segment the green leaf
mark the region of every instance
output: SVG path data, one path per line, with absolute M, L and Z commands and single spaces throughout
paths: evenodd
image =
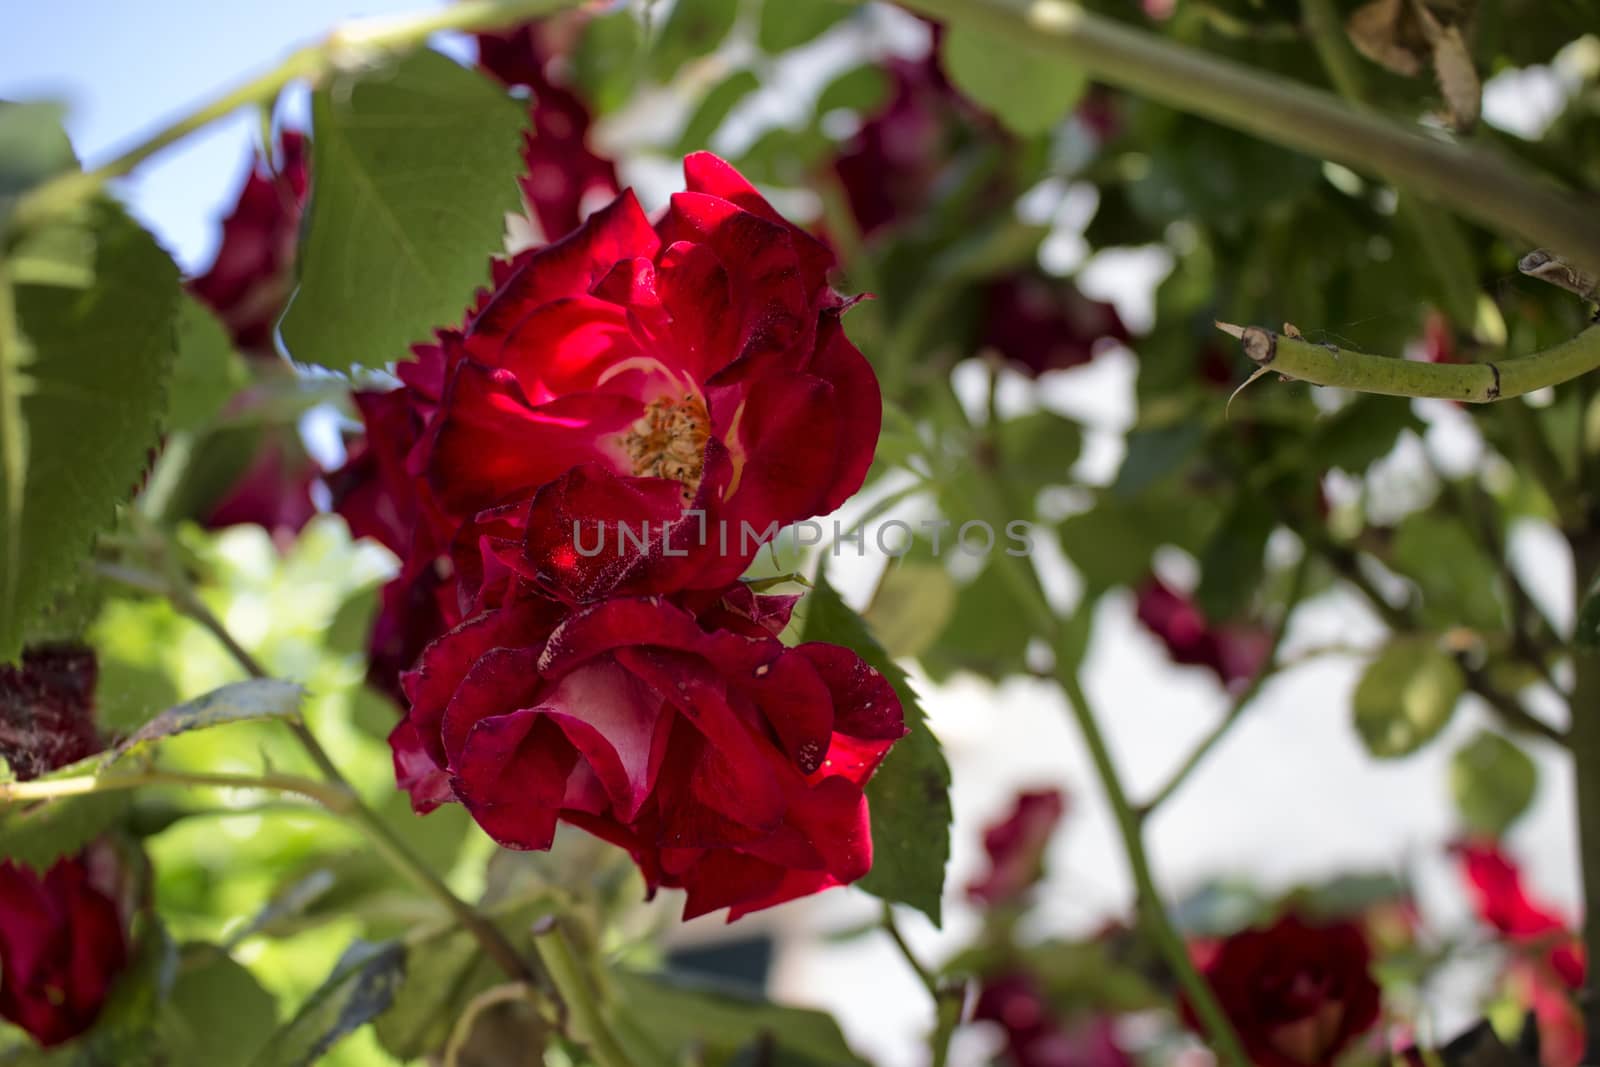
M 857 5 L 839 0 L 764 0 L 761 7 L 757 36 L 758 45 L 763 51 L 773 55 L 798 47 L 813 40 L 850 15 Z
M 625 10 L 592 18 L 584 28 L 573 58 L 575 80 L 581 94 L 598 114 L 607 114 L 625 105 L 632 96 L 642 66 L 643 32 L 637 17 Z
M 169 432 L 197 431 L 215 418 L 231 398 L 250 381 L 250 373 L 222 325 L 210 311 L 191 297 L 184 295 L 179 304 L 177 320 L 177 356 L 172 371 L 166 427 Z
M 1432 511 L 1418 511 L 1404 518 L 1396 529 L 1392 545 L 1392 567 L 1417 583 L 1422 592 L 1421 614 L 1426 624 L 1442 629 L 1464 626 L 1490 634 L 1505 627 L 1506 613 L 1501 593 L 1496 583 L 1500 567 L 1483 551 L 1464 522 Z
M 0 230 L 3 230 L 18 196 L 45 179 L 74 167 L 75 157 L 62 124 L 67 107 L 58 101 L 32 101 L 20 102 L 0 101 Z
M 1391 452 L 1402 432 L 1409 429 L 1419 433 L 1425 428 L 1408 401 L 1384 396 L 1357 396 L 1330 416 L 1317 422 L 1310 450 L 1326 466 L 1337 467 L 1356 475 L 1364 474 L 1369 466 Z
M 435 328 L 458 322 L 475 289 L 487 280 L 489 258 L 503 248 L 504 214 L 522 210 L 516 182 L 524 110 L 481 76 L 432 51 L 419 50 L 393 66 L 335 78 L 316 92 L 312 104 L 317 162 L 299 258 L 299 284 L 279 328 L 293 358 L 347 373 L 358 365 L 377 367 L 404 356 L 410 343 L 427 339 Z
M 327 980 L 309 998 L 294 1017 L 274 1034 L 253 1061 L 254 1067 L 305 1067 L 316 1062 L 346 1036 L 388 1009 L 404 979 L 406 968 L 406 949 L 401 943 L 372 944 L 357 942 L 347 950 Z
M 1201 575 L 1195 596 L 1196 602 L 1208 619 L 1220 621 L 1241 617 L 1261 582 L 1264 572 L 1266 543 L 1276 524 L 1274 512 L 1258 495 L 1242 492 L 1212 537 L 1200 559 Z
M 828 83 L 820 93 L 815 108 L 815 114 L 820 116 L 836 110 L 849 110 L 861 115 L 873 114 L 887 104 L 893 89 L 892 81 L 879 65 L 868 64 L 847 70 Z
M 0 296 L 0 484 L 0 662 L 16 659 L 26 627 L 76 576 L 96 534 L 111 524 L 116 505 L 130 497 L 157 439 L 173 351 L 172 320 L 178 296 L 178 269 L 154 241 L 115 206 L 102 202 L 91 207 L 86 225 L 94 240 L 95 286 L 87 291 L 51 285 L 15 286 L 16 331 L 4 312 L 8 290 Z
M 684 63 L 708 54 L 716 49 L 727 36 L 737 19 L 739 0 L 676 0 L 665 22 L 650 49 L 649 67 L 652 76 L 657 82 L 668 83 Z
M 949 856 L 950 772 L 937 738 L 927 726 L 925 716 L 905 672 L 887 655 L 858 614 L 848 607 L 821 574 L 807 600 L 801 640 L 827 642 L 851 649 L 890 682 L 901 701 L 909 734 L 897 743 L 867 786 L 874 850 L 874 866 L 856 886 L 885 900 L 905 903 L 925 913 L 937 925 L 941 919 L 941 902 L 946 864 Z
M 226 685 L 184 704 L 168 709 L 146 723 L 112 750 L 106 762 L 123 757 L 160 740 L 180 734 L 238 722 L 297 718 L 304 691 L 299 685 L 276 679 L 260 678 Z
M 277 1027 L 277 1000 L 262 987 L 251 972 L 228 955 L 220 946 L 198 943 L 181 947 L 177 975 L 162 1024 L 166 1050 L 173 1064 L 204 1064 L 208 1067 L 245 1067 Z
M 917 657 L 934 643 L 951 619 L 957 600 L 957 591 L 954 581 L 944 566 L 936 562 L 892 561 L 863 619 L 891 657 Z
M 1354 693 L 1354 724 L 1369 753 L 1379 758 L 1394 758 L 1410 754 L 1438 734 L 1448 722 L 1466 685 L 1457 661 L 1428 635 L 1410 635 L 1394 638 L 1367 667 Z
M 753 72 L 743 69 L 734 72 L 709 89 L 692 115 L 679 139 L 675 154 L 685 155 L 708 147 L 711 138 L 742 99 L 759 88 L 759 80 Z
M 1137 428 L 1128 433 L 1126 454 L 1111 490 L 1118 496 L 1131 497 L 1174 475 L 1196 457 L 1205 438 L 1205 427 L 1197 421 L 1185 421 L 1166 426 Z
M 1024 672 L 1026 648 L 1035 631 L 1026 613 L 1017 609 L 1016 596 L 998 566 L 990 565 L 974 579 L 958 590 L 948 626 L 942 629 L 933 645 L 922 656 L 923 665 L 933 679 L 942 683 L 958 670 L 968 670 L 995 681 Z
M 43 873 L 63 856 L 76 852 L 116 824 L 128 807 L 129 793 L 119 792 L 95 793 L 53 799 L 25 808 L 11 807 L 0 814 L 0 859 L 15 860 Z
M 1482 730 L 1454 753 L 1449 774 L 1450 787 L 1457 807 L 1468 829 L 1499 838 L 1532 804 L 1538 783 L 1538 770 L 1532 759 L 1516 744 L 1502 735 Z
M 443 1048 L 455 1025 L 473 999 L 506 979 L 495 963 L 485 955 L 473 933 L 458 928 L 443 936 L 429 939 L 408 949 L 405 975 L 389 1009 L 376 1019 L 375 1028 L 379 1043 L 398 1059 L 409 1060 Z M 540 896 L 497 916 L 495 922 L 515 948 L 532 953 L 530 930 L 536 920 L 554 913 L 559 904 L 554 894 Z
M 670 976 L 617 971 L 609 975 L 626 1022 L 617 1035 L 631 1056 L 640 1062 L 657 1062 L 665 1052 L 673 1063 L 690 1050 L 699 1049 L 708 1054 L 702 1061 L 708 1065 L 727 1064 L 741 1049 L 765 1036 L 769 1039 L 773 1063 L 835 1067 L 866 1064 L 849 1047 L 833 1018 L 822 1012 L 781 1006 L 718 986 Z
M 1047 52 L 1017 45 L 1008 39 L 962 22 L 948 28 L 940 50 L 944 68 L 961 93 L 993 114 L 1007 127 L 1023 137 L 1044 133 L 1064 119 L 1089 85 L 1085 72 Z

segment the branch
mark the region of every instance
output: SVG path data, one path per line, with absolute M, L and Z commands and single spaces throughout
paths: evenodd
M 349 812 L 354 796 L 343 788 L 311 779 L 285 774 L 246 775 L 190 772 L 152 768 L 143 772 L 77 776 L 0 783 L 0 802 L 26 802 L 124 790 L 153 785 L 164 785 L 262 790 L 295 793 L 313 799 L 333 812 Z
M 463 927 L 472 933 L 484 950 L 512 980 L 532 981 L 532 970 L 501 932 L 472 906 L 457 896 L 445 883 L 376 812 L 363 801 L 303 721 L 291 720 L 287 725 L 330 786 L 348 797 L 342 808 L 335 809 L 359 825 L 385 859 L 443 905 Z M 128 513 L 141 543 L 158 569 L 155 574 L 116 565 L 98 565 L 99 573 L 145 591 L 165 595 L 175 609 L 205 627 L 251 677 L 267 677 L 266 670 L 231 634 L 200 597 L 177 559 L 165 534 L 134 511 Z
M 1369 354 L 1311 342 L 1255 326 L 1246 327 L 1218 322 L 1216 327 L 1240 340 L 1245 354 L 1257 365 L 1292 380 L 1390 396 L 1448 399 L 1466 403 L 1486 403 L 1521 396 L 1537 390 L 1567 382 L 1600 367 L 1600 326 L 1591 326 L 1568 341 L 1538 353 L 1497 363 L 1437 364 Z
M 408 51 L 425 43 L 428 37 L 439 32 L 488 30 L 543 16 L 573 5 L 577 0 L 465 0 L 433 10 L 398 16 L 383 16 L 353 20 L 332 30 L 322 42 L 297 49 L 277 67 L 210 100 L 94 169 L 63 174 L 42 184 L 18 199 L 11 220 L 17 232 L 24 232 L 89 200 L 112 180 L 127 174 L 154 154 L 244 106 L 271 101 L 290 83 L 302 78 L 316 81 L 336 71 L 364 65 L 383 55 Z
M 598 1003 L 593 985 L 564 931 L 554 916 L 547 916 L 534 926 L 533 939 L 538 954 L 560 997 L 567 1014 L 565 1030 L 573 1040 L 583 1045 L 598 1067 L 631 1067 L 632 1062 L 611 1033 Z
M 1022 48 L 1047 51 L 1098 80 L 1281 145 L 1386 178 L 1397 185 L 1429 197 L 1500 232 L 1562 251 L 1568 260 L 1591 272 L 1600 272 L 1600 211 L 1590 202 L 1523 171 L 1499 155 L 1444 139 L 1348 106 L 1329 93 L 1166 41 L 1162 37 L 1091 14 L 1064 0 L 902 0 L 910 8 L 953 24 L 982 27 Z

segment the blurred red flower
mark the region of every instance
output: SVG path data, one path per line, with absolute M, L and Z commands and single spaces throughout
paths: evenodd
M 1073 1025 L 1065 1025 L 1055 1017 L 1036 981 L 1025 972 L 1012 972 L 984 979 L 973 1013 L 973 1020 L 998 1023 L 1006 1034 L 1005 1057 L 1015 1067 L 1133 1067 L 1134 1061 L 1117 1041 L 1113 1020 L 1106 1016 L 1092 1016 Z
M 983 877 L 973 882 L 967 889 L 969 898 L 987 907 L 1015 903 L 1043 876 L 1044 853 L 1066 809 L 1066 796 L 1061 790 L 1052 789 L 1034 792 L 1023 792 L 1017 796 L 1012 812 L 1003 820 L 989 827 L 984 833 L 984 844 L 991 866 Z
M 1260 1067 L 1319 1067 L 1332 1063 L 1340 1052 L 1378 1020 L 1381 993 L 1370 972 L 1370 951 L 1360 927 L 1348 921 L 1314 925 L 1291 912 L 1266 927 L 1247 930 L 1228 937 L 1208 953 L 1201 969 L 1253 1062 Z M 1191 1003 L 1183 1002 L 1185 1021 L 1198 1032 L 1201 1028 Z
M 1270 645 L 1270 635 L 1262 628 L 1245 624 L 1213 624 L 1193 601 L 1152 575 L 1136 591 L 1136 608 L 1139 621 L 1164 644 L 1171 659 L 1178 664 L 1205 667 L 1212 671 L 1224 685 L 1229 687 L 1253 678 L 1262 667 Z

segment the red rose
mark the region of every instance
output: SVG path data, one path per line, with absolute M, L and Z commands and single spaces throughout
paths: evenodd
M 54 1045 L 78 1035 L 94 1021 L 115 978 L 127 963 L 126 924 L 115 899 L 120 866 L 112 850 L 93 845 L 82 853 L 59 860 L 43 875 L 12 861 L 0 861 L 0 1015 L 25 1030 L 43 1045 Z M 26 649 L 21 665 L 0 667 L 0 752 L 18 778 L 28 780 L 90 756 L 103 748 L 93 720 L 93 697 L 98 665 L 91 649 L 66 645 Z
M 0 862 L 0 1015 L 25 1030 L 41 1045 L 50 1046 L 69 1040 L 86 1030 L 98 1016 L 113 982 L 127 962 L 126 924 L 116 902 L 115 869 L 100 861 L 104 854 L 93 850 L 57 861 L 44 876 L 11 861 Z
M 1026 272 L 1005 277 L 986 287 L 984 323 L 980 344 L 992 348 L 1017 367 L 1033 375 L 1086 363 L 1115 343 L 1130 341 L 1130 334 L 1113 305 L 1086 297 L 1070 279 L 1050 277 L 1039 272 Z
M 1581 1062 L 1584 1044 L 1584 1023 L 1571 995 L 1584 986 L 1587 959 L 1582 944 L 1567 921 L 1553 907 L 1528 895 L 1520 869 L 1495 841 L 1476 839 L 1451 846 L 1461 863 L 1479 920 L 1497 931 L 1515 953 L 1504 971 L 1503 980 L 1517 1001 L 1535 1014 L 1539 1032 L 1540 1060 L 1547 1067 L 1574 1067 Z
M 220 245 L 209 271 L 189 282 L 189 291 L 216 314 L 241 352 L 256 358 L 262 367 L 278 363 L 273 332 L 294 285 L 294 259 L 309 180 L 309 141 L 298 131 L 281 132 L 278 164 L 256 157 L 232 213 L 223 221 Z M 268 529 L 280 546 L 290 542 L 317 511 L 310 492 L 321 471 L 306 452 L 295 427 L 271 426 L 264 429 L 254 457 L 234 484 L 197 519 L 213 530 L 246 523 Z M 237 410 L 247 410 L 259 400 L 248 391 L 234 402 Z
M 1066 809 L 1066 797 L 1059 789 L 1019 793 L 1012 812 L 1006 819 L 988 828 L 984 836 L 984 846 L 990 861 L 990 869 L 984 877 L 972 883 L 967 890 L 969 897 L 980 904 L 992 906 L 1015 902 L 1042 877 L 1045 850 Z
M 1211 670 L 1226 687 L 1252 679 L 1262 668 L 1270 643 L 1270 636 L 1262 628 L 1246 625 L 1216 625 L 1209 621 L 1191 600 L 1154 577 L 1150 577 L 1137 591 L 1137 614 L 1140 622 L 1162 641 L 1173 661 L 1182 665 L 1203 666 Z
M 898 699 L 885 680 L 846 649 L 814 643 L 788 648 L 771 635 L 786 622 L 788 603 L 772 604 L 737 587 L 699 619 L 661 598 L 619 598 L 573 612 L 543 598 L 525 599 L 469 620 L 432 644 L 404 682 L 412 707 L 393 738 L 397 773 L 420 811 L 457 798 L 492 837 L 509 848 L 549 848 L 558 820 L 566 820 L 630 849 L 651 884 L 687 888 L 686 918 L 731 905 L 733 916 L 860 877 L 870 866 L 871 846 L 862 786 L 904 728 Z
M 1056 1018 L 1033 976 L 1022 972 L 1014 972 L 984 979 L 973 1013 L 973 1021 L 998 1023 L 1006 1033 L 1005 1057 L 1015 1067 L 1133 1067 L 1133 1060 L 1117 1041 L 1113 1021 L 1106 1016 L 1093 1016 L 1069 1028 Z
M 1267 927 L 1242 931 L 1224 940 L 1204 963 L 1203 972 L 1254 1064 L 1260 1067 L 1318 1067 L 1332 1063 L 1337 1055 L 1378 1020 L 1381 991 L 1370 973 L 1370 951 L 1359 926 L 1346 921 L 1315 926 L 1290 913 Z M 1201 1029 L 1191 1004 L 1184 1002 L 1185 1019 L 1192 1028 Z
M 222 224 L 222 239 L 209 271 L 188 283 L 191 293 L 218 315 L 241 350 L 270 359 L 274 356 L 273 330 L 293 287 L 293 263 L 300 219 L 308 189 L 308 141 L 296 131 L 282 131 L 279 165 L 258 158 L 247 178 L 234 209 Z
M 93 755 L 102 748 L 93 720 L 93 698 L 98 669 L 93 651 L 80 646 L 54 645 L 26 649 L 20 665 L 0 665 L 0 753 L 18 779 L 27 780 Z
M 832 257 L 823 246 L 782 219 L 729 165 L 704 152 L 684 161 L 688 188 L 653 226 L 629 192 L 589 218 L 582 228 L 556 244 L 523 253 L 495 271 L 495 290 L 481 299 L 462 334 L 441 335 L 444 386 L 430 426 L 424 474 L 445 510 L 463 522 L 483 509 L 535 497 L 524 567 L 550 594 L 574 601 L 608 594 L 722 587 L 742 573 L 764 537 L 780 525 L 833 510 L 860 486 L 873 456 L 882 415 L 875 375 L 838 325 L 844 303 L 825 282 Z M 579 559 L 568 517 L 652 522 L 649 548 L 618 553 L 618 528 L 601 556 Z M 661 546 L 660 522 L 675 523 L 670 546 Z

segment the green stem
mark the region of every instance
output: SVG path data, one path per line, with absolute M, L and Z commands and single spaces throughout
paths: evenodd
M 386 860 L 439 902 L 465 928 L 472 933 L 486 953 L 514 980 L 532 981 L 532 971 L 501 931 L 457 895 L 356 792 L 307 726 L 296 719 L 288 723 L 291 731 L 328 783 L 349 797 L 339 812 L 360 826 Z M 262 664 L 238 642 L 194 590 L 180 564 L 174 559 L 165 535 L 131 511 L 130 519 L 163 574 L 150 575 L 128 568 L 124 579 L 150 591 L 163 591 L 175 608 L 205 628 L 220 642 L 247 673 L 256 679 L 270 676 Z
M 893 913 L 892 906 L 887 902 L 883 902 L 881 924 L 902 957 L 932 998 L 937 1003 L 941 996 L 941 991 L 935 977 L 918 959 L 901 932 Z
M 332 30 L 322 42 L 297 49 L 275 68 L 217 96 L 94 169 L 63 174 L 40 185 L 17 201 L 12 224 L 23 232 L 90 199 L 114 179 L 126 175 L 145 160 L 178 141 L 245 106 L 272 100 L 290 83 L 303 78 L 315 81 L 335 71 L 365 64 L 386 53 L 403 52 L 422 45 L 433 34 L 446 31 L 478 31 L 492 29 L 547 15 L 573 5 L 574 0 L 466 0 L 437 9 L 399 16 L 384 16 L 354 20 Z
M 1099 779 L 1111 806 L 1136 887 L 1136 903 L 1143 930 L 1151 937 L 1199 1018 L 1221 1062 L 1231 1067 L 1248 1067 L 1248 1061 L 1231 1024 L 1212 991 L 1193 964 L 1184 941 L 1168 916 L 1149 864 L 1139 817 L 1130 801 L 1077 676 L 1077 651 L 1070 647 L 1076 627 L 1066 623 L 1052 610 L 1037 572 L 1027 558 L 1000 552 L 990 555 L 1000 577 L 1008 583 L 1039 635 L 1049 642 L 1055 655 L 1054 676 L 1066 695 L 1068 705 L 1090 751 Z M 1007 516 L 1002 476 L 973 478 L 980 515 L 997 526 L 1004 526 Z M 964 426 L 974 438 L 977 433 L 946 376 L 933 393 L 954 425 Z M 1086 600 L 1078 610 L 1092 610 Z
M 1095 717 L 1074 670 L 1059 671 L 1057 677 L 1067 697 L 1069 708 L 1083 735 L 1111 806 L 1130 866 L 1137 893 L 1136 898 L 1143 925 L 1174 972 L 1179 985 L 1211 1039 L 1220 1060 L 1232 1067 L 1245 1067 L 1249 1064 L 1230 1022 L 1210 988 L 1194 966 L 1184 942 L 1167 914 L 1146 855 L 1139 818 L 1128 798 Z
M 1382 395 L 1448 399 L 1466 403 L 1485 403 L 1513 398 L 1572 380 L 1600 366 L 1600 326 L 1592 326 L 1565 342 L 1538 353 L 1497 363 L 1437 364 L 1369 354 L 1311 342 L 1258 327 L 1242 327 L 1218 323 L 1220 329 L 1240 339 L 1246 354 L 1259 366 L 1292 380 Z
M 1141 821 L 1145 820 L 1182 787 L 1191 775 L 1241 718 L 1268 679 L 1280 669 L 1278 654 L 1293 614 L 1304 592 L 1312 556 L 1308 548 L 1294 572 L 1282 615 L 1272 634 L 1260 667 L 1247 684 L 1234 698 L 1223 718 L 1211 732 L 1201 741 L 1167 781 L 1135 812 Z
M 1397 185 L 1423 194 L 1496 230 L 1562 252 L 1563 257 L 1592 272 L 1600 269 L 1600 214 L 1577 197 L 1528 174 L 1497 154 L 1458 144 L 1350 107 L 1329 93 L 1169 42 L 1157 35 L 1092 14 L 1065 0 L 904 0 L 910 8 L 953 24 L 981 27 L 1021 48 L 1049 53 L 1094 78 L 1278 144 L 1387 178 Z
M 314 800 L 333 812 L 349 812 L 354 795 L 340 787 L 304 777 L 283 774 L 245 775 L 193 772 L 153 768 L 139 772 L 86 775 L 0 783 L 0 802 L 21 802 L 117 791 L 156 785 L 248 789 L 296 793 Z
M 592 982 L 558 921 L 552 919 L 535 928 L 533 940 L 536 950 L 567 1012 L 568 1035 L 584 1046 L 598 1067 L 630 1067 L 631 1061 L 607 1026 Z
M 22 515 L 24 506 L 28 440 L 21 406 L 25 380 L 23 338 L 18 321 L 11 282 L 5 259 L 0 255 L 0 489 L 0 541 L 4 546 L 3 571 L 0 575 L 0 606 L 10 615 L 16 603 L 17 582 L 21 572 Z M 20 659 L 22 635 L 19 631 L 14 635 L 18 646 L 10 650 L 0 648 L 0 659 L 9 658 L 13 653 Z

